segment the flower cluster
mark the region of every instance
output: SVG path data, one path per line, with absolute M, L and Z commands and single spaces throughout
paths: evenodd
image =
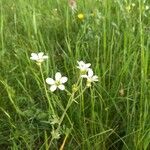
M 77 68 L 80 69 L 80 73 L 82 78 L 86 78 L 87 80 L 86 86 L 89 87 L 90 87 L 92 82 L 94 82 L 98 81 L 98 76 L 96 75 L 94 75 L 93 70 L 90 68 L 91 64 L 89 63 L 86 64 L 85 62 L 81 61 L 77 61 L 78 65 Z
M 96 75 L 94 75 L 93 71 L 90 67 L 91 65 L 90 63 L 86 63 L 83 61 L 77 61 L 78 66 L 77 67 L 80 71 L 80 77 L 83 78 L 87 79 L 86 86 L 89 87 L 91 86 L 91 83 L 98 81 L 98 76 Z M 63 75 L 59 72 L 58 71 L 55 75 L 55 79 L 51 78 L 50 77 L 46 78 L 46 83 L 50 85 L 50 88 L 49 88 L 51 92 L 54 92 L 56 89 L 65 90 L 65 86 L 64 85 L 68 80 L 69 79 L 65 76 L 61 76 Z M 30 59 L 36 61 L 38 65 L 42 63 L 44 60 L 48 59 L 48 56 L 43 53 L 44 52 L 41 52 L 37 53 L 31 53 L 31 55 Z
M 49 89 L 52 92 L 56 91 L 57 89 L 66 91 L 70 97 L 62 115 L 60 117 L 56 115 L 55 114 L 55 110 L 52 104 L 50 102 L 49 105 L 50 109 L 51 107 L 52 113 L 52 118 L 50 119 L 50 123 L 52 127 L 51 133 L 52 139 L 52 140 L 56 139 L 55 140 L 59 139 L 62 133 L 68 132 L 68 131 L 61 127 L 61 125 L 66 115 L 67 110 L 69 109 L 73 102 L 79 103 L 76 100 L 82 93 L 78 95 L 75 97 L 76 94 L 75 94 L 78 90 L 81 83 L 82 85 L 82 78 L 86 79 L 86 86 L 84 89 L 87 87 L 90 87 L 92 83 L 98 81 L 98 76 L 96 75 L 94 75 L 93 70 L 89 67 L 91 67 L 91 64 L 90 63 L 86 63 L 83 61 L 77 61 L 77 66 L 76 66 L 80 71 L 80 76 L 76 83 L 72 86 L 72 93 L 66 90 L 65 89 L 65 85 L 64 85 L 68 80 L 69 79 L 65 76 L 61 76 L 63 75 L 59 72 L 56 72 L 54 79 L 50 77 L 46 78 L 46 81 L 45 79 L 42 70 L 41 64 L 49 57 L 42 52 L 38 52 L 40 53 L 31 53 L 31 55 L 30 59 L 35 61 L 39 66 L 42 78 L 44 85 L 45 90 L 48 101 L 49 99 L 49 95 L 48 97 L 46 83 L 50 86 Z M 84 93 L 84 90 L 83 91 Z

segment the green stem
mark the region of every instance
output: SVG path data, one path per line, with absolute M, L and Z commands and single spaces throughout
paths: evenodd
M 59 132 L 60 128 L 61 125 L 67 112 L 67 111 L 71 105 L 74 101 L 73 99 L 74 97 L 74 93 L 72 93 L 72 95 L 70 97 L 66 107 L 60 119 L 58 126 L 56 130 L 56 132 Z M 53 136 L 49 144 L 48 148 L 50 148 L 50 146 L 53 140 L 54 140 Z
M 44 76 L 43 74 L 41 65 L 39 65 L 40 69 L 40 71 L 44 85 L 44 88 L 47 100 L 48 100 L 49 108 L 51 109 L 53 116 L 55 113 L 55 112 L 51 102 L 49 98 L 49 97 L 46 86 Z

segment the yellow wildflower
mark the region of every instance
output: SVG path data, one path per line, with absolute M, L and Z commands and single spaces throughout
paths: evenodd
M 85 19 L 84 18 L 84 16 L 81 12 L 79 15 L 78 13 L 78 18 L 81 20 Z

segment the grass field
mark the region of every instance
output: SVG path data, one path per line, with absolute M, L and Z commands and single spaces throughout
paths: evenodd
M 15 150 L 96 150 L 150 150 L 150 0 L 77 0 L 77 9 L 74 13 L 69 6 L 67 0 L 1 0 L 0 3 L 0 150 L 4 150 L 8 149 Z M 98 82 L 90 82 L 91 86 L 87 84 L 89 78 L 81 77 L 82 69 L 78 65 L 79 61 L 83 61 L 91 64 L 94 74 L 98 76 Z M 60 87 L 66 90 L 59 90 L 60 80 L 55 83 L 58 89 L 53 92 L 49 89 L 52 85 L 47 84 L 46 78 L 54 78 L 57 72 L 61 72 L 62 76 L 67 76 Z M 39 64 L 35 61 L 31 59 L 31 53 L 38 53 L 42 52 L 49 57 Z

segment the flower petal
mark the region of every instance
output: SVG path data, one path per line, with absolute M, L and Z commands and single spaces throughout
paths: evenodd
M 46 59 L 48 59 L 48 57 L 49 56 L 45 55 L 41 58 Z
M 92 65 L 90 63 L 86 63 L 88 64 L 85 64 L 86 68 L 88 68 Z
M 82 61 L 77 61 L 78 65 L 83 64 L 81 65 L 86 64 Z
M 35 53 L 31 53 L 31 55 L 30 59 L 33 60 L 37 60 L 38 59 L 38 55 Z
M 86 75 L 81 75 L 82 78 L 88 78 L 88 76 Z
M 77 61 L 77 62 L 79 66 L 78 65 L 79 68 L 85 66 L 85 63 L 82 61 Z
M 51 78 L 47 78 L 46 81 L 46 83 L 51 85 L 55 84 L 55 81 Z
M 93 81 L 98 81 L 98 76 L 96 75 L 95 74 L 92 78 Z
M 93 70 L 92 69 L 88 69 L 88 77 L 92 77 L 93 75 Z
M 50 87 L 50 91 L 53 92 L 57 89 L 57 86 L 56 85 L 53 85 Z
M 61 90 L 64 90 L 65 88 L 66 87 L 62 84 L 57 87 Z
M 44 54 L 43 52 L 39 52 L 38 55 L 39 58 L 42 58 Z
M 61 79 L 61 73 L 59 72 L 58 71 L 55 75 L 55 80 L 58 81 Z
M 32 58 L 33 57 L 38 55 L 35 53 L 31 53 Z
M 60 79 L 60 83 L 64 83 L 67 82 L 68 78 L 67 77 L 63 77 Z

